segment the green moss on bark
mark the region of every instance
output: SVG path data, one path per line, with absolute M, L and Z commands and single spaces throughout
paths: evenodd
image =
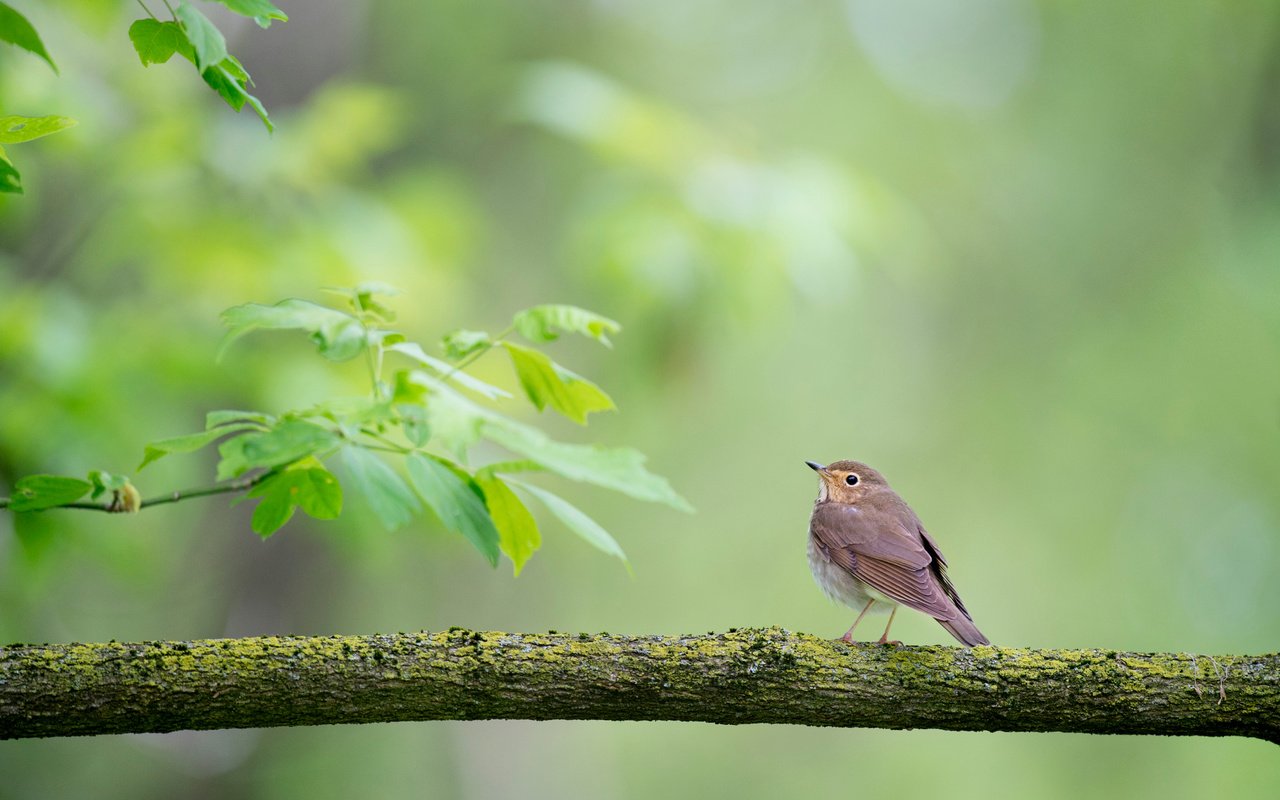
M 0 738 L 243 727 L 440 719 L 664 719 L 728 723 L 782 723 L 841 726 L 1253 736 L 1277 741 L 1280 715 L 1280 657 L 1121 653 L 1104 650 L 1051 650 L 853 645 L 767 627 L 696 636 L 641 636 L 480 632 L 454 628 L 444 632 L 369 636 L 265 637 L 231 640 L 11 646 L 0 648 Z

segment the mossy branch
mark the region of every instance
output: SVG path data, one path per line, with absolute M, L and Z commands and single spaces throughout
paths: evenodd
M 1069 650 L 852 645 L 769 627 L 695 636 L 527 634 L 469 631 L 340 637 L 267 637 L 223 640 L 10 646 L 0 648 L 0 738 L 420 720 L 529 719 L 682 720 L 729 724 L 776 723 L 853 727 L 1227 736 L 1250 736 L 1280 743 L 1280 655 L 1233 656 Z

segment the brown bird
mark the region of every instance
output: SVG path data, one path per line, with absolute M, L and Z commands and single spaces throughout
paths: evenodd
M 818 584 L 830 598 L 861 611 L 842 639 L 851 643 L 855 627 L 870 610 L 890 610 L 889 621 L 878 643 L 889 643 L 888 632 L 899 603 L 932 616 L 959 641 L 968 646 L 990 643 L 972 620 L 945 571 L 946 561 L 914 512 L 878 472 L 865 464 L 844 460 L 825 466 L 812 462 L 805 462 L 820 475 L 820 492 L 811 517 L 808 550 L 809 565 Z

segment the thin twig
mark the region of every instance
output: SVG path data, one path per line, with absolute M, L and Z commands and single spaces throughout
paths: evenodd
M 138 508 L 142 508 L 176 502 L 185 499 L 246 491 L 277 472 L 272 470 L 257 475 L 248 479 L 243 479 L 219 486 L 175 491 L 167 494 L 145 499 L 140 504 Z
M 372 438 L 386 446 L 385 448 L 372 446 L 365 443 L 355 443 L 359 446 L 373 449 L 386 450 L 402 454 L 407 454 L 413 452 L 412 448 L 405 447 L 372 430 L 365 428 L 361 428 L 360 433 L 365 436 Z
M 175 491 L 142 500 L 138 505 L 139 509 L 176 502 L 187 499 L 246 491 L 277 472 L 279 470 L 270 470 L 246 479 L 241 479 L 217 486 L 195 488 Z M 76 501 L 39 510 L 68 509 L 101 511 L 111 513 L 119 513 L 122 509 L 113 501 L 100 502 Z M 0 498 L 0 509 L 6 508 L 10 505 L 12 498 Z

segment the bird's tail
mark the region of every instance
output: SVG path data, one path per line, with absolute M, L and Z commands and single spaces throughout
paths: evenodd
M 965 645 L 970 647 L 989 644 L 988 640 L 968 617 L 963 614 L 954 619 L 936 619 L 939 623 L 959 641 Z

